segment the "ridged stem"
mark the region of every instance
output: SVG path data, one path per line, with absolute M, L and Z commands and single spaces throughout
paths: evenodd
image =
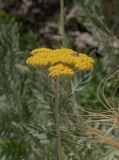
M 63 160 L 62 150 L 61 139 L 60 124 L 60 120 L 59 105 L 59 78 L 56 78 L 55 85 L 55 113 L 56 127 L 56 134 L 57 140 L 58 154 L 58 160 Z

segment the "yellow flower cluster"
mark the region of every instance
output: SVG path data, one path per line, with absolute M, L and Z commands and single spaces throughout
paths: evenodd
M 74 73 L 74 71 L 70 68 L 67 66 L 63 64 L 59 63 L 60 64 L 57 64 L 53 66 L 49 67 L 49 69 L 48 69 L 50 73 L 49 72 L 49 76 L 53 77 L 61 75 L 73 75 Z
M 93 58 L 90 57 L 86 55 L 81 53 L 79 54 L 75 54 L 75 52 L 71 49 L 64 48 L 58 49 L 54 49 L 54 50 L 47 48 L 40 48 L 33 50 L 31 53 L 31 55 L 26 61 L 27 64 L 38 66 L 47 66 L 49 71 L 49 76 L 54 77 L 62 75 L 72 75 L 78 70 L 91 70 L 93 69 L 93 65 L 94 61 Z

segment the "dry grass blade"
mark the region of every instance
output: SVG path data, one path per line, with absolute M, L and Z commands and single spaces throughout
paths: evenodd
M 111 111 L 112 107 L 108 101 L 107 97 L 106 99 L 105 91 L 107 82 L 117 73 L 119 72 L 119 66 L 116 67 L 106 76 L 104 78 L 101 82 L 97 90 L 97 95 L 100 101 L 105 108 L 109 110 L 110 109 Z
M 98 139 L 107 144 L 112 146 L 113 147 L 114 147 L 119 150 L 119 141 L 117 139 L 107 135 L 101 131 L 97 129 L 87 126 L 88 134 L 92 134 L 97 136 Z

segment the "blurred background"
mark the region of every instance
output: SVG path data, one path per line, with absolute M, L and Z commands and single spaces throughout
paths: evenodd
M 61 46 L 61 37 L 59 32 L 60 4 L 59 0 L 0 0 L 0 160 L 56 160 L 55 134 L 55 130 L 52 99 L 53 101 L 53 94 L 50 87 L 50 83 L 49 79 L 37 70 L 26 65 L 25 60 L 29 55 L 31 50 L 35 48 L 42 47 L 57 48 Z M 65 29 L 67 40 L 67 47 L 72 49 L 78 52 L 82 52 L 92 56 L 95 60 L 95 65 L 92 78 L 85 86 L 80 86 L 80 90 L 77 94 L 77 102 L 86 110 L 93 110 L 96 112 L 103 112 L 104 108 L 97 95 L 97 90 L 99 85 L 103 78 L 111 72 L 112 76 L 105 83 L 107 100 L 111 105 L 118 106 L 119 94 L 119 75 L 118 71 L 119 55 L 119 0 L 65 0 Z M 79 139 L 76 141 L 67 133 L 70 131 L 65 129 L 65 123 L 62 121 L 62 139 L 66 160 L 119 160 L 119 152 L 111 146 L 93 140 L 89 140 L 89 137 L 83 136 L 79 129 L 75 134 Z M 107 125 L 100 124 L 100 122 L 95 121 L 94 126 L 103 130 L 108 129 Z M 66 109 L 61 108 L 61 113 L 65 113 L 65 111 L 71 113 L 71 109 L 64 108 Z M 118 138 L 118 129 L 111 134 Z M 75 115 L 70 119 L 75 122 Z M 79 79 L 74 83 L 77 85 Z M 112 72 L 113 68 L 117 68 Z M 67 106 L 71 106 L 66 102 Z M 112 97 L 114 102 L 112 104 Z

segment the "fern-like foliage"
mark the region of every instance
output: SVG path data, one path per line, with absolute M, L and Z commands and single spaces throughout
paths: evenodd
M 30 100 L 33 95 L 31 88 L 33 77 L 32 79 L 33 74 L 29 75 L 29 70 L 27 66 L 25 66 L 25 59 L 27 54 L 24 52 L 20 52 L 19 43 L 19 36 L 18 25 L 13 19 L 11 20 L 6 20 L 6 21 L 1 18 L 0 21 L 1 21 L 0 30 L 0 159 L 3 160 L 21 160 L 25 159 L 26 160 L 34 159 L 39 159 L 37 154 L 37 158 L 34 156 L 36 155 L 35 151 L 36 147 L 32 144 L 36 144 L 33 137 L 30 133 L 32 133 L 34 130 L 31 132 L 32 129 L 28 130 L 26 126 L 29 124 L 34 125 L 36 121 L 35 113 L 31 108 L 35 106 L 36 104 L 35 100 Z M 38 145 L 41 142 L 37 141 Z M 37 128 L 35 132 L 38 130 Z M 39 130 L 38 133 L 40 132 Z
M 0 159 L 9 159 L 13 160 L 17 159 L 21 160 L 25 155 L 26 157 L 26 150 L 27 144 L 25 141 L 24 131 L 20 123 L 24 120 L 23 117 L 22 107 L 21 94 L 21 81 L 18 79 L 21 79 L 21 75 L 19 74 L 19 70 L 17 69 L 18 61 L 20 57 L 19 46 L 19 39 L 18 28 L 17 23 L 16 23 L 12 20 L 8 22 L 1 20 L 0 31 L 0 105 L 0 155 Z

